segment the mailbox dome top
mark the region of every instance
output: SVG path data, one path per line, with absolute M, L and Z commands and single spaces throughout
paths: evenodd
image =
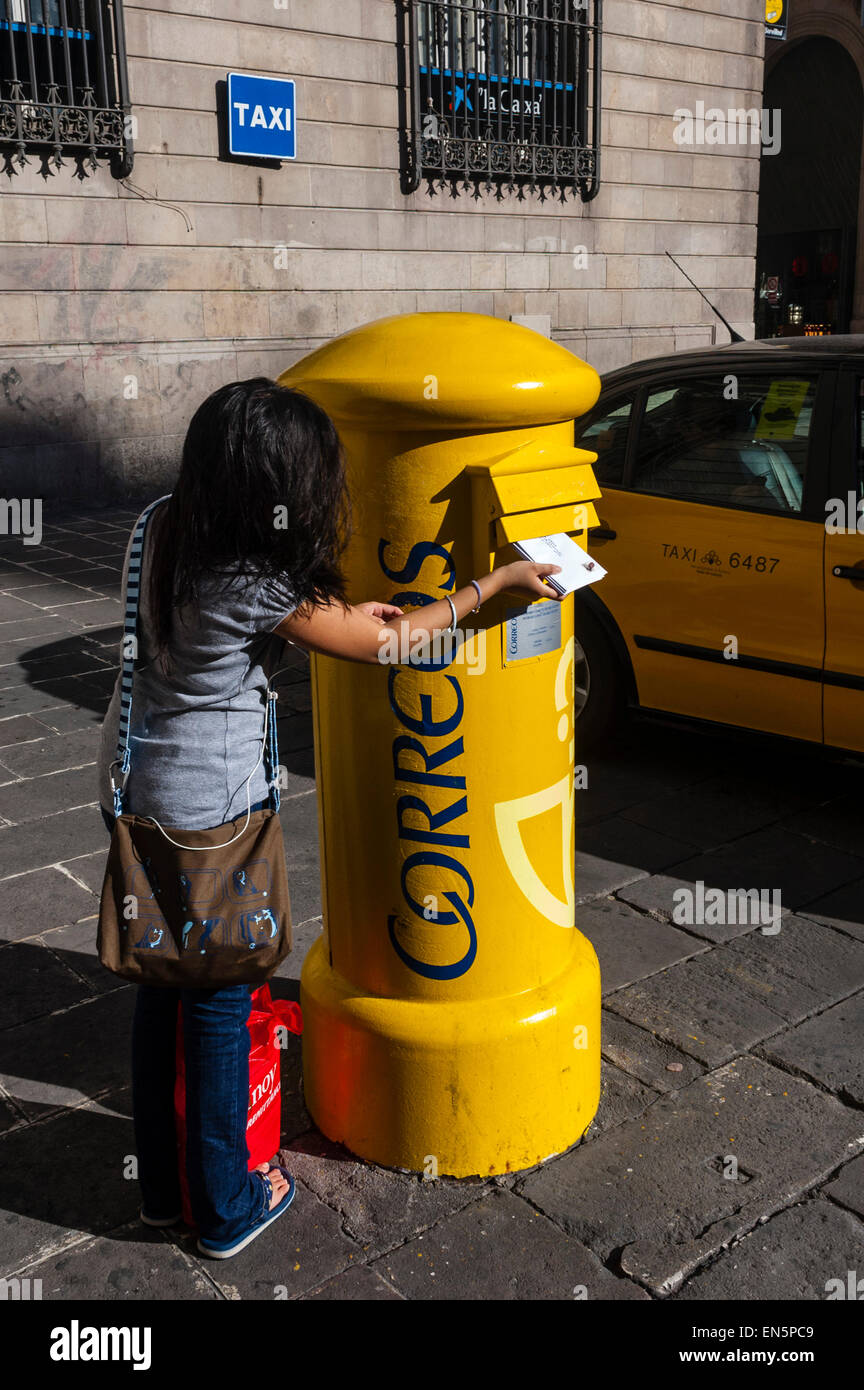
M 455 312 L 423 312 L 382 318 L 345 333 L 300 360 L 279 377 L 279 383 L 308 392 L 338 423 L 344 422 L 379 431 L 393 428 L 422 430 L 515 428 L 564 421 L 582 415 L 594 405 L 601 387 L 597 371 L 566 349 L 524 326 L 485 315 Z

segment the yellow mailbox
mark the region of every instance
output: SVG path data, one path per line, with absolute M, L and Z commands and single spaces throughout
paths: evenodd
M 574 926 L 573 599 L 530 602 L 504 593 L 462 623 L 464 642 L 372 667 L 313 657 L 313 685 L 325 931 L 307 955 L 302 974 L 304 1086 L 309 1111 L 322 1132 L 368 1160 L 428 1174 L 481 1175 L 528 1168 L 580 1138 L 597 1109 L 600 1077 L 600 982 L 595 950 Z M 352 599 L 382 598 L 408 608 L 439 599 L 491 567 L 497 550 L 514 540 L 563 531 L 579 533 L 596 522 L 593 456 L 572 446 L 572 419 L 593 406 L 600 388 L 597 373 L 573 354 L 525 328 L 480 314 L 422 313 L 379 320 L 339 337 L 294 365 L 279 380 L 310 395 L 332 416 L 345 446 L 355 523 L 345 562 Z

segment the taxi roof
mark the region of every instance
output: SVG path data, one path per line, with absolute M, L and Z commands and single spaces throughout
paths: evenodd
M 789 337 L 753 340 L 684 350 L 631 363 L 603 374 L 601 378 L 604 392 L 612 385 L 637 384 L 644 378 L 673 373 L 679 369 L 724 367 L 734 358 L 745 359 L 747 367 L 766 366 L 770 369 L 780 359 L 815 362 L 829 360 L 836 366 L 847 360 L 860 366 L 864 357 L 864 333 L 815 337 Z

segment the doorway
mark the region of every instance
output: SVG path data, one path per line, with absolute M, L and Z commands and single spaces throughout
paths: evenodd
M 761 156 L 758 225 L 755 318 L 756 338 L 848 333 L 852 314 L 862 142 L 862 85 L 855 63 L 841 44 L 827 37 L 812 37 L 793 44 L 767 73 L 763 101 L 766 110 L 780 113 L 780 152 Z

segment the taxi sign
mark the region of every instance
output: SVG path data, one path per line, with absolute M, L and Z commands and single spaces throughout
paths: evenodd
M 234 155 L 281 160 L 296 158 L 296 121 L 295 84 L 293 80 L 234 73 L 228 73 L 228 106 L 229 152 Z

